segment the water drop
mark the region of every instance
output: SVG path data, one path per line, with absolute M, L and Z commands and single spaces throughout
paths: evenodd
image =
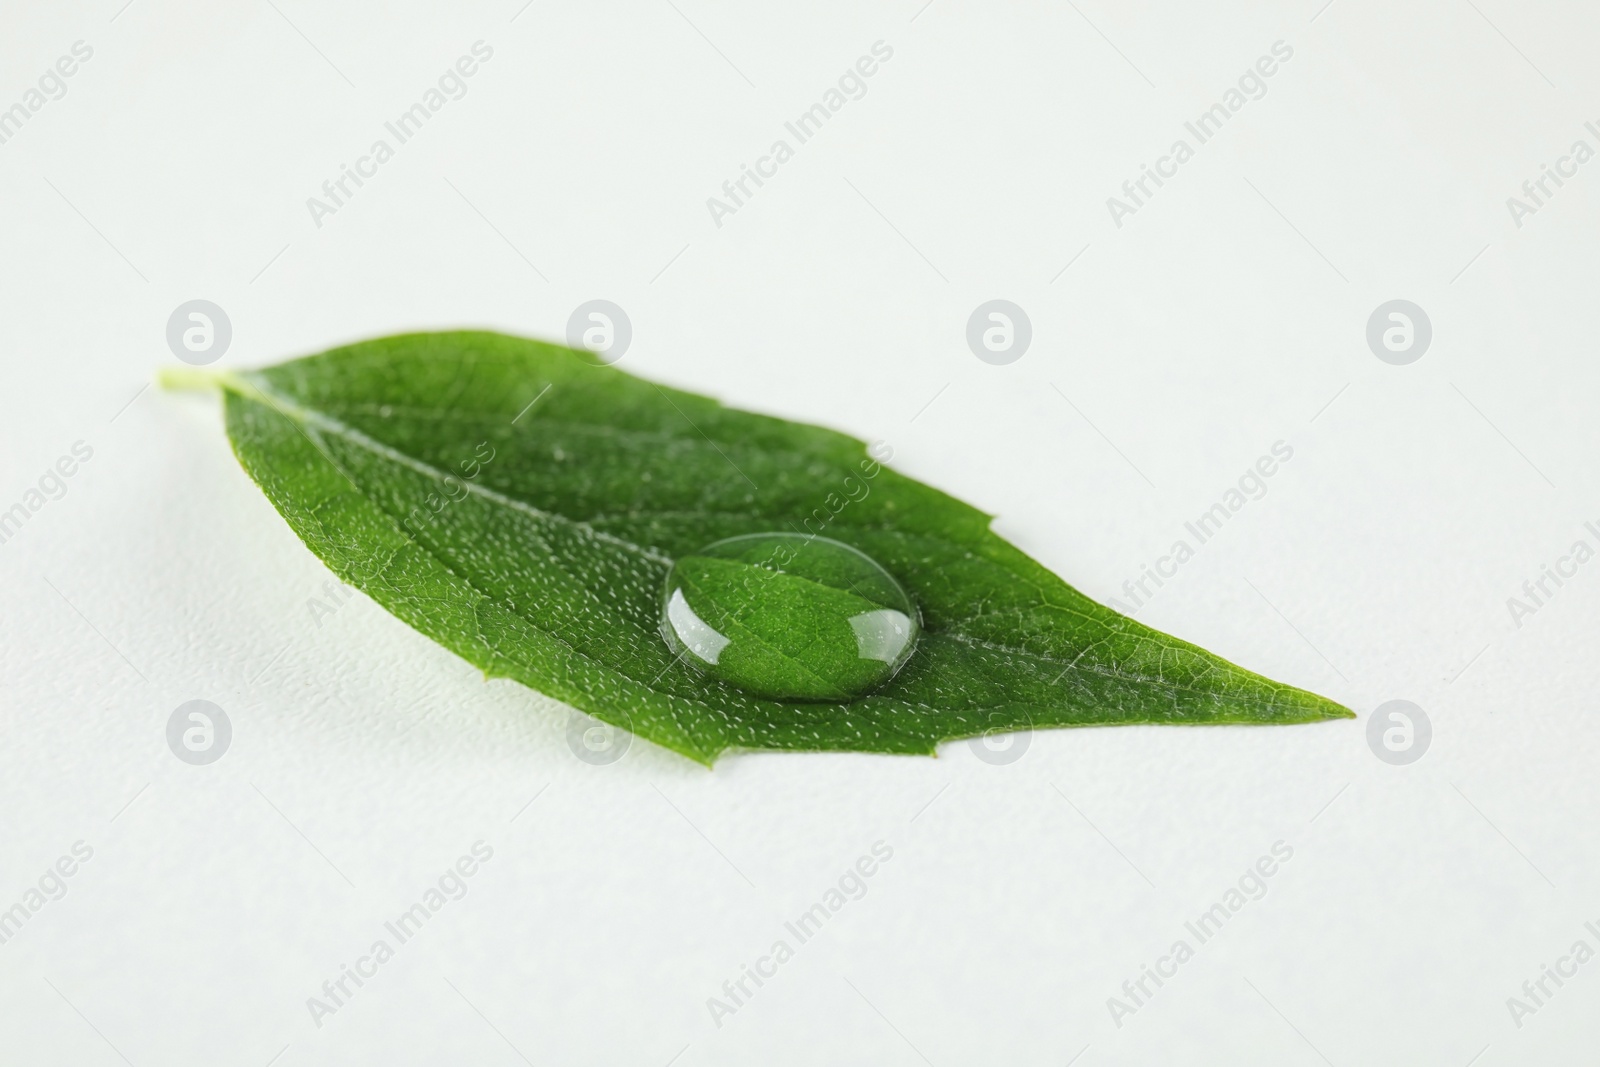
M 921 630 L 918 609 L 907 593 L 880 564 L 853 547 L 831 539 L 788 533 L 761 533 L 720 540 L 675 561 L 662 593 L 660 626 L 667 644 L 682 661 L 706 675 L 761 696 L 779 700 L 851 700 L 886 683 L 909 659 Z

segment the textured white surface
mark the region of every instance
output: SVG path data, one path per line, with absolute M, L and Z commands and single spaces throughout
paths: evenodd
M 1600 11 L 1577 3 L 1032 4 L 740 5 L 706 2 L 417 4 L 99 0 L 87 5 L 8 3 L 0 20 L 0 107 L 82 39 L 94 56 L 0 151 L 0 510 L 81 439 L 94 455 L 0 550 L 0 909 L 81 839 L 94 854 L 0 949 L 0 1048 L 26 1064 L 812 1063 L 1577 1064 L 1593 1058 L 1600 963 L 1588 963 L 1517 1027 L 1505 1002 L 1600 920 L 1594 701 L 1600 564 L 1589 564 L 1518 629 L 1505 602 L 1597 521 L 1595 281 L 1600 163 L 1588 163 L 1519 229 L 1504 201 L 1600 122 Z M 228 454 L 214 399 L 139 391 L 164 364 L 167 315 L 197 296 L 226 308 L 235 336 L 221 366 L 248 366 L 400 329 L 479 325 L 556 338 L 580 301 L 615 300 L 635 327 L 625 368 L 747 406 L 890 442 L 896 466 L 997 514 L 1002 532 L 1093 596 L 1114 597 L 1279 439 L 1294 458 L 1138 615 L 1142 620 L 1358 709 L 1406 697 L 1432 718 L 1432 749 L 1406 768 L 1375 759 L 1360 721 L 1281 729 L 1112 729 L 1039 733 L 1018 761 L 994 766 L 957 743 L 935 760 L 837 755 L 734 756 L 709 772 L 639 741 L 611 766 L 574 758 L 565 707 L 478 674 L 357 596 L 317 615 L 326 576 Z M 494 59 L 341 209 L 315 228 L 304 203 L 480 39 Z M 881 39 L 894 58 L 738 212 L 714 226 L 704 203 Z M 1105 203 L 1280 39 L 1294 58 L 1135 215 L 1114 226 Z M 494 858 L 320 1028 L 306 1005 L 480 839 Z M 717 1024 L 706 1006 L 881 839 L 894 857 L 736 1013 Z M 963 340 L 968 313 L 995 296 L 1027 309 L 1034 344 L 1011 366 L 981 364 Z M 234 726 L 231 750 L 205 768 L 179 762 L 164 741 L 172 709 L 197 697 L 221 704 Z M 1365 346 L 1368 314 L 1397 296 L 1427 309 L 1435 340 L 1415 365 L 1387 366 Z M 1280 840 L 1294 856 L 1203 946 L 1185 929 Z M 1182 937 L 1196 955 L 1118 1027 L 1106 1002 Z

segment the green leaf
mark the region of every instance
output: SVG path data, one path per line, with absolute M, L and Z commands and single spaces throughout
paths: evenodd
M 305 543 L 338 575 L 410 625 L 493 676 L 510 678 L 708 765 L 729 749 L 845 750 L 932 754 L 940 741 L 1033 727 L 1161 723 L 1296 723 L 1352 716 L 1335 702 L 1258 676 L 1096 604 L 991 531 L 989 515 L 880 465 L 856 439 L 825 429 L 725 408 L 714 400 L 646 382 L 566 348 L 492 333 L 455 332 L 384 337 L 256 371 L 222 373 L 227 431 L 242 465 Z M 675 560 L 736 534 L 817 533 L 855 547 L 885 567 L 919 605 L 924 630 L 908 663 L 883 688 L 848 702 L 774 701 L 708 678 L 673 656 L 658 627 L 664 579 Z

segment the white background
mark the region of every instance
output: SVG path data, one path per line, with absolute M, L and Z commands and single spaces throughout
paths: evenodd
M 27 1064 L 794 1063 L 955 1064 L 1572 1064 L 1593 1062 L 1600 963 L 1589 962 L 1518 1028 L 1506 1003 L 1600 919 L 1593 655 L 1600 563 L 1590 563 L 1517 628 L 1505 603 L 1597 521 L 1595 275 L 1600 163 L 1590 163 L 1519 229 L 1505 202 L 1600 119 L 1600 12 L 1590 5 L 1471 0 L 1203 4 L 893 2 L 749 6 L 703 0 L 315 4 L 301 0 L 9 3 L 0 22 L 0 106 L 10 106 L 79 39 L 94 56 L 0 151 L 0 509 L 81 439 L 94 457 L 0 549 L 0 909 L 81 839 L 94 855 L 0 950 L 0 1047 Z M 310 609 L 328 576 L 231 458 L 214 398 L 160 392 L 168 314 L 193 297 L 222 305 L 235 333 L 221 367 L 257 365 L 392 331 L 476 325 L 554 339 L 582 300 L 615 300 L 635 327 L 623 368 L 751 408 L 891 442 L 895 466 L 998 515 L 998 529 L 1091 596 L 1112 598 L 1280 438 L 1295 457 L 1138 615 L 1141 620 L 1355 708 L 1364 720 L 1271 729 L 1133 728 L 1040 732 L 1017 761 L 991 766 L 958 742 L 935 758 L 788 754 L 733 755 L 710 772 L 640 740 L 608 767 L 574 758 L 567 707 L 478 673 L 358 596 L 326 617 Z M 480 39 L 494 59 L 335 215 L 314 226 L 305 202 Z M 306 1004 L 480 838 L 494 859 L 336 1014 L 315 1025 Z M 734 216 L 712 223 L 709 198 L 881 39 L 894 58 Z M 737 1013 L 716 1026 L 706 1004 L 879 839 L 894 859 Z M 1105 204 L 1280 39 L 1294 58 L 1135 215 L 1114 226 Z M 1108 1003 L 1280 839 L 1294 858 L 1136 1013 L 1114 1023 Z M 1380 363 L 1363 336 L 1370 312 L 1394 297 L 1416 301 L 1433 321 L 1433 346 L 1409 367 Z M 1035 340 L 1016 364 L 982 364 L 963 339 L 969 312 L 996 296 L 1027 309 Z M 196 697 L 224 707 L 235 737 L 219 763 L 189 767 L 166 748 L 168 715 Z M 1367 748 L 1365 716 L 1397 697 L 1422 706 L 1435 734 L 1421 761 L 1390 767 Z

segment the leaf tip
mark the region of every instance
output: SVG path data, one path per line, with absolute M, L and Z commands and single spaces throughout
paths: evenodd
M 1307 711 L 1316 717 L 1307 721 L 1329 721 L 1343 719 L 1354 719 L 1359 717 L 1355 711 L 1330 698 L 1306 691 L 1313 699 L 1304 705 Z

